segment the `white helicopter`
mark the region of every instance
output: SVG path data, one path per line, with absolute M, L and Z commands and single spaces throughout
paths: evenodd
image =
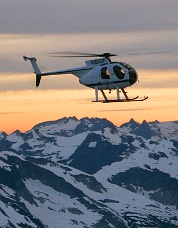
M 85 61 L 86 66 L 74 68 L 56 71 L 42 73 L 37 65 L 37 61 L 35 57 L 31 57 L 23 56 L 24 61 L 30 60 L 33 68 L 36 75 L 36 87 L 40 86 L 41 77 L 44 76 L 56 75 L 65 74 L 72 74 L 78 77 L 81 84 L 91 88 L 95 89 L 95 102 L 104 102 L 102 103 L 118 102 L 145 101 L 148 97 L 146 96 L 140 99 L 137 95 L 135 98 L 129 98 L 124 88 L 131 86 L 138 81 L 138 75 L 135 69 L 127 63 L 119 62 L 112 62 L 110 57 L 117 55 L 109 53 L 97 54 L 73 52 L 69 54 L 68 52 L 62 53 L 55 52 L 50 54 L 58 54 L 53 57 L 100 57 L 102 58 L 89 60 Z M 108 99 L 104 91 L 105 90 L 109 90 L 109 94 L 112 90 L 116 90 L 116 99 Z M 100 90 L 102 94 L 104 99 L 99 99 L 98 91 Z M 124 94 L 124 98 L 120 98 L 120 91 Z M 66 54 L 64 56 L 59 54 Z

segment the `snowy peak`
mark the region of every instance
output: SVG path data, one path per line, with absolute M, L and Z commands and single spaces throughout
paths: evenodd
M 46 134 L 51 135 L 58 134 L 62 136 L 70 136 L 75 129 L 79 123 L 78 119 L 75 117 L 70 117 L 68 118 L 64 117 L 64 118 L 57 120 L 53 121 L 49 121 L 41 123 L 35 126 L 31 131 L 33 131 L 37 133 L 38 134 Z
M 97 118 L 82 118 L 80 121 L 80 123 L 75 130 L 76 135 L 77 134 L 83 132 L 87 130 L 94 131 L 104 131 L 105 128 L 109 128 L 113 130 L 117 129 L 116 128 L 113 123 L 112 123 L 106 119 L 105 118 L 101 119 Z
M 4 132 L 0 132 L 0 139 L 2 139 L 6 137 L 8 135 Z
M 151 128 L 148 123 L 144 120 L 141 124 L 132 131 L 130 132 L 136 135 L 141 136 L 146 139 L 150 139 L 152 137 L 157 135 L 157 133 L 153 130 Z
M 89 130 L 93 131 L 102 130 L 107 127 L 114 128 L 116 127 L 111 123 L 111 122 L 106 119 L 92 118 L 83 118 L 79 120 L 75 117 L 70 117 L 68 118 L 64 117 L 64 118 L 54 121 L 48 121 L 37 125 L 30 131 L 29 132 L 33 131 L 38 135 L 43 134 L 48 135 L 57 135 L 65 137 L 69 137 L 73 135 L 79 134 L 83 132 L 85 132 Z
M 128 123 L 127 123 L 122 124 L 120 127 L 121 128 L 127 130 L 129 132 L 130 132 L 137 128 L 140 124 L 137 122 L 136 122 L 132 117 Z
M 134 134 L 138 136 L 140 136 L 146 139 L 150 139 L 154 137 L 155 137 L 158 139 L 169 138 L 176 139 L 176 138 L 178 134 L 178 121 L 162 122 L 157 121 L 157 120 L 153 122 L 147 122 L 145 119 L 141 124 L 132 119 L 127 123 L 123 124 L 120 127 L 124 132 Z
M 23 133 L 16 131 L 9 135 L 1 134 L 0 141 L 0 191 L 1 203 L 0 214 L 2 227 L 12 227 L 16 226 L 27 227 L 49 227 L 53 228 L 62 227 L 120 227 L 124 228 L 135 227 L 141 228 L 146 227 L 178 227 L 178 175 L 177 171 L 178 163 L 178 122 L 148 122 L 144 121 L 140 124 L 133 119 L 119 128 L 106 119 L 92 118 L 83 118 L 79 120 L 75 117 L 65 118 L 54 121 L 48 121 L 37 125 L 29 131 Z
M 151 128 L 148 123 L 144 120 L 141 124 L 132 119 L 127 123 L 122 125 L 121 124 L 121 128 L 125 130 L 126 132 L 134 134 L 138 136 L 140 136 L 146 139 L 150 139 L 151 137 L 155 135 L 155 133 Z

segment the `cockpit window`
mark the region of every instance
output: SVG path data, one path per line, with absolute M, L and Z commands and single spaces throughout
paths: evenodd
M 113 70 L 118 79 L 123 79 L 125 75 L 125 74 L 124 70 L 120 67 L 116 65 L 113 67 Z
M 130 70 L 134 70 L 134 68 L 133 67 L 126 63 L 121 62 L 119 63 L 127 69 Z
M 101 78 L 104 79 L 110 79 L 110 74 L 107 67 L 103 67 L 101 70 Z

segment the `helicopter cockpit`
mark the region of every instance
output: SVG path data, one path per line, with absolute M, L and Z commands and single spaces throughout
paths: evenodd
M 129 77 L 130 75 L 129 82 L 131 85 L 135 83 L 138 79 L 138 75 L 135 69 L 127 63 L 119 62 L 119 64 L 123 66 L 127 69 L 128 69 Z
M 126 72 L 124 71 L 123 67 L 127 69 L 128 71 L 129 77 L 129 81 L 130 85 L 132 85 L 137 81 L 138 77 L 136 70 L 131 66 L 129 64 L 122 62 L 111 62 L 112 66 L 112 70 L 117 78 L 120 80 L 123 80 L 125 76 Z M 104 79 L 110 79 L 110 74 L 109 69 L 104 65 L 108 65 L 106 63 L 101 65 L 104 66 L 101 69 L 101 78 Z

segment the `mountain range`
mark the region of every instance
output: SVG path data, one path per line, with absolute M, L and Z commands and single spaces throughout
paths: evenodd
M 178 227 L 178 121 L 160 122 L 159 121 L 138 123 L 133 119 L 119 127 L 115 125 L 106 119 L 87 118 L 65 117 L 59 120 L 40 123 L 27 132 L 16 131 L 9 135 L 4 132 L 0 132 L 0 227 L 23 227 L 27 228 L 36 227 L 62 228 L 66 227 L 97 228 L 113 227 L 120 228 L 138 228 L 142 227 L 167 228 Z

